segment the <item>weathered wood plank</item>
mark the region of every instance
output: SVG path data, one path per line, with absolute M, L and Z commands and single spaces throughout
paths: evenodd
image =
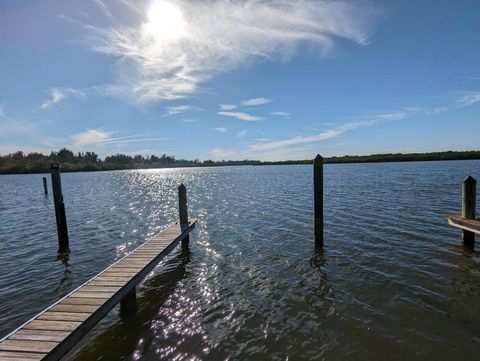
M 65 331 L 56 331 L 34 330 L 27 330 L 23 329 L 9 337 L 9 339 L 25 340 L 42 341 L 46 341 L 59 342 L 69 335 L 69 332 Z
M 96 285 L 90 284 L 86 284 L 88 285 L 82 287 L 79 291 L 86 292 L 116 292 L 122 287 L 118 286 L 114 286 Z
M 88 283 L 88 286 L 103 286 L 112 287 L 116 286 L 119 287 L 124 286 L 126 282 L 121 280 L 93 280 Z
M 62 331 L 74 331 L 82 322 L 68 321 L 56 321 L 38 320 L 36 319 L 27 324 L 23 329 L 30 330 L 39 330 Z
M 47 354 L 38 352 L 34 353 L 22 352 L 18 352 L 10 351 L 12 352 L 4 351 L 0 351 L 0 361 L 38 361 L 43 359 Z
M 36 352 L 47 353 L 51 351 L 59 343 L 55 342 L 46 341 L 20 340 L 14 340 L 8 339 L 0 343 L 0 351 L 6 351 L 29 352 Z
M 458 228 L 469 231 L 475 233 L 480 234 L 480 219 L 467 219 L 457 215 L 451 215 L 447 216 L 449 224 Z
M 66 304 L 60 303 L 49 310 L 52 312 L 63 312 L 82 313 L 91 314 L 97 310 L 99 306 L 95 305 L 90 305 L 70 304 Z
M 90 298 L 107 300 L 112 297 L 115 292 L 84 292 L 80 290 L 69 296 L 72 298 Z
M 57 312 L 47 311 L 39 317 L 36 319 L 41 320 L 62 321 L 75 321 L 82 322 L 87 319 L 90 315 L 91 314 L 84 313 L 62 312 Z
M 72 297 L 70 296 L 64 300 L 59 304 L 68 305 L 85 305 L 100 306 L 104 303 L 103 299 L 82 298 Z

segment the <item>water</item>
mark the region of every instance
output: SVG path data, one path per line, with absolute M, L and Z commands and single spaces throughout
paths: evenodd
M 447 225 L 445 214 L 459 212 L 461 204 L 461 183 L 468 174 L 480 180 L 480 161 L 451 161 L 443 162 L 325 165 L 325 246 L 323 252 L 315 252 L 312 239 L 312 167 L 304 165 L 151 170 L 63 174 L 62 178 L 71 243 L 69 260 L 56 260 L 57 241 L 52 198 L 43 196 L 42 175 L 0 176 L 0 336 L 4 335 L 118 259 L 176 219 L 177 207 L 176 188 L 181 181 L 187 185 L 190 213 L 200 221 L 191 236 L 190 253 L 176 249 L 138 289 L 138 313 L 122 318 L 116 308 L 66 358 L 72 360 L 154 360 L 162 358 L 180 360 L 268 359 L 277 360 L 406 360 L 476 360 L 480 350 L 480 259 L 478 254 L 461 246 L 460 231 Z

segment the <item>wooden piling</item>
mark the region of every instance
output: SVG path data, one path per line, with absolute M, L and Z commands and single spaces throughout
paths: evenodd
M 323 247 L 323 159 L 318 153 L 313 163 L 314 172 L 314 223 L 315 245 L 317 247 Z
M 462 190 L 462 218 L 474 220 L 475 219 L 476 201 L 476 181 L 473 177 L 469 176 L 464 180 Z M 475 234 L 468 230 L 462 230 L 462 239 L 464 243 L 469 245 L 473 245 L 475 240 Z
M 178 187 L 179 207 L 179 221 L 181 229 L 184 230 L 188 228 L 189 227 L 188 220 L 187 196 L 186 191 L 186 187 L 182 184 Z M 189 239 L 188 235 L 182 242 L 183 245 L 188 245 Z
M 58 163 L 52 163 L 50 168 L 51 172 L 51 177 L 55 210 L 57 229 L 59 245 L 58 253 L 62 253 L 69 252 L 69 240 L 66 217 L 65 208 L 63 197 L 61 182 L 60 172 L 60 168 Z
M 134 288 L 128 292 L 122 299 L 120 302 L 120 312 L 121 314 L 126 316 L 133 313 L 137 311 L 137 306 L 138 308 L 137 301 L 136 292 L 136 288 Z
M 48 195 L 48 191 L 47 178 L 45 177 L 43 177 L 43 181 L 44 193 L 46 195 Z

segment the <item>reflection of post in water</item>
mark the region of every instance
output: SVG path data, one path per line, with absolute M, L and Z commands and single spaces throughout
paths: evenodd
M 71 273 L 70 269 L 69 258 L 69 253 L 59 253 L 58 252 L 56 260 L 61 262 L 64 267 L 64 274 L 62 278 L 59 283 L 59 286 L 61 286 L 66 282 L 69 280 L 69 274 Z
M 94 338 L 82 343 L 85 347 L 81 349 L 75 356 L 75 361 L 86 361 L 98 359 L 101 355 L 103 360 L 117 360 L 136 351 L 139 346 L 139 341 L 143 338 L 141 347 L 149 350 L 151 339 L 155 337 L 151 333 L 151 320 L 158 314 L 158 310 L 162 305 L 172 294 L 180 281 L 187 276 L 186 267 L 190 261 L 191 253 L 188 247 L 180 247 L 181 251 L 162 265 L 162 272 L 147 280 L 138 290 L 135 304 L 136 308 L 136 312 L 124 312 L 120 306 L 120 320 L 116 319 L 114 324 L 108 327 L 105 331 Z

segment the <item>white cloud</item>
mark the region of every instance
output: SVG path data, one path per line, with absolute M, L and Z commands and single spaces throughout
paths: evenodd
M 291 115 L 290 113 L 281 111 L 275 111 L 277 112 L 272 112 L 271 115 L 278 116 L 283 116 L 287 117 Z
M 210 156 L 214 159 L 224 159 L 227 157 L 229 157 L 235 154 L 235 152 L 234 151 L 230 149 L 220 148 L 214 148 L 209 152 Z
M 235 135 L 239 138 L 242 138 L 246 136 L 248 132 L 248 130 L 244 129 L 246 130 L 243 130 L 237 133 L 237 135 Z
M 246 100 L 243 100 L 241 103 L 242 106 L 257 106 L 266 104 L 271 102 L 271 99 L 266 98 L 262 97 L 258 97 L 260 98 L 254 98 Z
M 223 127 L 217 127 L 219 128 L 215 128 L 213 129 L 219 132 L 223 133 L 227 131 L 227 129 Z
M 180 120 L 185 123 L 192 123 L 196 121 L 195 119 L 188 118 Z
M 165 0 L 135 3 L 126 0 L 108 3 L 96 0 L 108 19 L 100 24 L 90 23 L 81 25 L 85 31 L 85 41 L 92 50 L 112 57 L 117 60 L 114 68 L 118 76 L 115 84 L 105 87 L 104 92 L 112 91 L 112 95 L 125 96 L 137 102 L 148 102 L 183 98 L 202 91 L 202 85 L 219 74 L 250 65 L 260 59 L 274 61 L 288 59 L 295 55 L 299 46 L 307 44 L 325 53 L 331 50 L 337 38 L 341 38 L 363 45 L 368 43 L 375 15 L 372 9 L 355 1 L 315 1 L 311 0 L 295 1 L 282 0 L 274 1 L 253 0 L 237 1 L 207 1 L 179 0 L 169 2 L 168 27 L 161 25 L 166 23 L 162 13 L 154 11 L 158 4 L 165 4 Z M 79 21 L 63 16 L 67 20 L 79 23 Z
M 166 117 L 172 115 L 174 115 L 189 111 L 203 111 L 203 109 L 195 106 L 187 105 L 182 105 L 178 106 L 172 106 L 166 107 L 167 111 L 168 112 L 161 117 Z
M 98 145 L 104 142 L 110 138 L 112 132 L 108 132 L 98 129 L 87 129 L 86 131 L 72 135 L 71 137 L 73 141 L 73 146 L 80 148 L 86 147 L 84 146 Z
M 111 132 L 105 131 L 101 129 L 87 129 L 86 131 L 72 135 L 71 136 L 73 142 L 73 146 L 80 149 L 110 144 L 124 143 L 141 142 L 147 142 L 168 140 L 170 138 L 160 137 L 151 137 L 151 134 L 139 134 L 115 138 L 111 136 L 116 132 Z
M 219 104 L 220 110 L 225 110 L 227 111 L 232 110 L 237 108 L 239 106 L 232 104 Z
M 248 113 L 242 112 L 235 112 L 221 111 L 217 113 L 217 114 L 229 117 L 231 117 L 244 121 L 258 121 L 264 119 L 264 118 L 252 115 Z
M 457 98 L 457 103 L 458 107 L 463 107 L 472 105 L 478 102 L 480 102 L 480 92 L 478 91 L 474 92 L 471 92 L 458 99 Z
M 49 107 L 62 101 L 66 97 L 64 92 L 56 88 L 52 88 L 50 92 L 50 98 L 45 100 L 40 106 L 41 109 L 45 109 Z
M 305 144 L 327 140 L 338 136 L 344 133 L 360 128 L 372 126 L 384 122 L 400 120 L 406 118 L 409 113 L 403 111 L 401 112 L 397 112 L 381 114 L 373 117 L 371 119 L 345 123 L 336 128 L 317 134 L 308 136 L 298 136 L 282 140 L 266 142 L 253 143 L 249 145 L 249 149 L 255 151 L 267 151 L 287 147 L 294 145 Z

